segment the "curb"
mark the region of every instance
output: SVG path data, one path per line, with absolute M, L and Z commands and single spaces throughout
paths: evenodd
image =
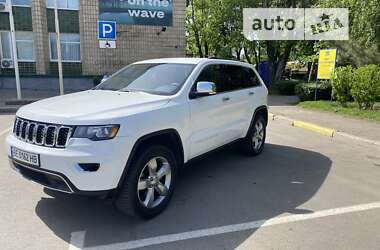
M 295 120 L 292 122 L 292 126 L 301 128 L 315 132 L 326 136 L 333 137 L 335 133 L 335 130 L 333 129 L 322 127 L 315 124 L 297 120 Z
M 303 121 L 298 120 L 294 120 L 284 116 L 278 115 L 272 114 L 274 113 L 269 113 L 269 118 L 272 120 L 280 119 L 284 120 L 289 121 L 292 126 L 301 128 L 315 132 L 326 136 L 333 137 L 336 132 L 336 130 L 329 128 L 324 127 L 311 123 Z
M 301 128 L 321 134 L 325 136 L 332 137 L 340 136 L 359 141 L 374 145 L 380 147 L 380 142 L 378 141 L 368 139 L 360 137 L 343 132 L 339 131 L 335 129 L 323 127 L 316 124 L 298 120 L 293 120 L 287 117 L 279 115 L 276 115 L 270 112 L 268 116 L 270 120 L 275 120 L 279 119 L 289 121 L 292 126 Z
M 12 114 L 16 113 L 21 106 L 17 105 L 15 105 L 7 106 L 9 105 L 0 107 L 0 114 Z

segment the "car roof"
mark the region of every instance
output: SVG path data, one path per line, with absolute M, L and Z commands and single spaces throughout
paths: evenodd
M 152 63 L 170 63 L 189 64 L 195 64 L 193 65 L 202 64 L 207 62 L 224 63 L 233 64 L 245 66 L 252 67 L 252 65 L 247 63 L 237 61 L 229 60 L 218 59 L 198 58 L 161 58 L 159 59 L 153 59 L 136 62 L 135 64 Z

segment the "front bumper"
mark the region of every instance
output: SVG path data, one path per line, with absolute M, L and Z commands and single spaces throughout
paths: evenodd
M 9 160 L 11 167 L 19 173 L 25 178 L 38 183 L 50 189 L 51 189 L 67 193 L 74 193 L 76 189 L 73 185 L 68 179 L 68 178 L 63 175 L 59 173 L 53 173 L 55 172 L 45 170 L 24 164 L 11 159 Z
M 116 189 L 125 167 L 132 147 L 128 142 L 129 140 L 125 137 L 117 137 L 112 140 L 94 142 L 87 139 L 70 139 L 66 148 L 62 149 L 44 147 L 30 144 L 20 140 L 11 134 L 6 139 L 8 150 L 8 157 L 11 158 L 11 147 L 15 147 L 21 150 L 40 155 L 40 167 L 35 167 L 10 159 L 12 166 L 25 177 L 34 181 L 48 188 L 70 193 L 76 193 L 80 194 L 106 192 L 110 190 Z M 99 170 L 91 172 L 82 170 L 78 164 L 87 164 L 89 163 L 96 163 L 100 165 Z

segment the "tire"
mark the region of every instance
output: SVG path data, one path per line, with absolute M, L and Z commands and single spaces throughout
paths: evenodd
M 166 207 L 172 197 L 178 174 L 178 168 L 175 156 L 169 148 L 157 145 L 138 152 L 132 163 L 127 171 L 127 175 L 115 202 L 116 207 L 124 214 L 132 216 L 139 216 L 145 218 L 151 218 L 161 213 Z
M 263 116 L 259 115 L 254 119 L 247 134 L 242 143 L 243 150 L 247 155 L 252 156 L 256 156 L 260 154 L 263 150 L 265 145 L 266 135 L 266 122 Z

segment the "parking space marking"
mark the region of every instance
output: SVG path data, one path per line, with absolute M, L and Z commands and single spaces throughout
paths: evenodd
M 274 218 L 266 220 L 261 220 L 238 224 L 216 227 L 179 233 L 165 235 L 143 239 L 105 245 L 83 248 L 86 250 L 121 250 L 132 249 L 168 243 L 211 236 L 248 230 L 264 227 L 301 221 L 331 216 L 364 211 L 380 208 L 380 202 L 373 202 L 375 203 L 370 203 L 346 207 L 323 210 L 308 214 L 299 214 Z M 69 244 L 78 248 L 69 248 L 72 249 L 80 249 L 83 247 L 85 232 L 76 232 L 72 233 L 72 239 L 76 241 Z
M 11 129 L 11 127 L 7 129 L 1 132 L 0 131 L 0 136 L 2 136 L 8 133 Z

